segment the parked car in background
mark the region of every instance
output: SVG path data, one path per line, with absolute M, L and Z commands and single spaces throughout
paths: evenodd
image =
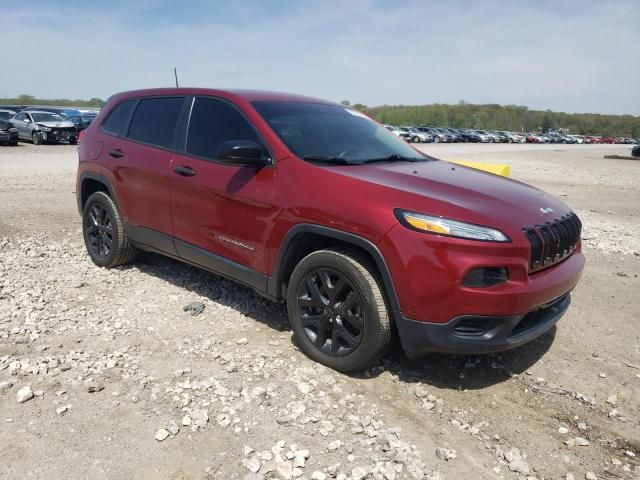
M 452 141 L 456 143 L 463 142 L 464 140 L 462 135 L 455 129 L 447 127 L 439 127 L 440 130 L 451 135 L 452 137 Z
M 18 133 L 16 128 L 8 121 L 0 118 L 0 144 L 5 145 L 9 145 L 14 146 L 18 144 Z
M 384 125 L 384 127 L 393 133 L 397 136 L 404 139 L 408 141 L 410 140 L 410 136 L 409 132 L 392 125 Z
M 434 143 L 451 143 L 455 140 L 452 134 L 441 129 L 437 127 L 423 126 L 417 127 L 422 131 L 432 134 Z
M 6 109 L 0 109 L 0 121 L 7 121 L 13 117 L 16 113 L 15 111 Z
M 457 129 L 458 134 L 462 137 L 462 141 L 464 142 L 479 143 L 483 141 L 481 137 L 478 133 L 473 130 L 469 129 Z
M 17 113 L 24 109 L 26 107 L 22 105 L 0 105 L 0 110 L 9 110 Z
M 635 145 L 631 150 L 631 155 L 634 157 L 640 157 L 640 145 Z
M 67 142 L 73 145 L 77 143 L 77 134 L 75 126 L 72 122 L 68 122 L 59 114 L 46 111 L 23 111 L 19 113 L 9 121 L 17 130 L 19 138 L 25 140 L 32 141 L 36 146 L 46 142 Z
M 417 127 L 402 127 L 406 130 L 411 134 L 411 141 L 415 143 L 429 143 L 433 141 L 433 136 L 429 133 L 420 131 Z
M 75 125 L 76 131 L 78 133 L 88 127 L 91 123 L 96 117 L 96 115 L 86 114 L 82 114 L 80 115 L 71 115 L 65 118 L 67 121 L 71 122 Z

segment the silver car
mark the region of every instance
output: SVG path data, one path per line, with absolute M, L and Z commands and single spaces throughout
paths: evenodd
M 67 121 L 61 116 L 55 113 L 43 111 L 24 111 L 19 113 L 8 121 L 17 129 L 19 139 L 32 141 L 36 146 L 46 142 L 67 142 L 73 145 L 77 144 L 77 135 L 75 125 L 71 122 Z

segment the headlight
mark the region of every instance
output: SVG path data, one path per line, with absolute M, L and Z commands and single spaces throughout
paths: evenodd
M 410 229 L 422 232 L 461 238 L 485 241 L 498 242 L 511 242 L 510 238 L 505 234 L 497 229 L 468 223 L 445 218 L 396 209 L 394 212 L 397 218 L 402 225 Z
M 52 129 L 48 127 L 43 126 L 39 126 L 39 130 L 45 132 L 50 132 Z

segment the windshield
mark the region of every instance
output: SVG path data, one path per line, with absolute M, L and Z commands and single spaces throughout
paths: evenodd
M 414 149 L 401 139 L 359 112 L 340 106 L 314 103 L 277 101 L 258 101 L 251 104 L 293 153 L 300 158 L 315 161 L 340 159 L 341 163 L 358 164 L 373 161 L 423 160 L 430 159 Z
M 63 117 L 57 114 L 53 113 L 31 113 L 34 122 L 61 122 L 65 121 Z
M 0 111 L 0 120 L 7 120 L 13 117 L 14 116 L 12 113 L 8 112 L 4 112 Z

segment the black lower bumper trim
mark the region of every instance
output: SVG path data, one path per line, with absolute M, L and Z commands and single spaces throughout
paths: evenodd
M 545 333 L 553 327 L 567 311 L 571 301 L 570 294 L 566 295 L 524 314 L 507 316 L 484 316 L 466 315 L 455 318 L 444 324 L 411 320 L 403 317 L 397 318 L 396 323 L 403 348 L 409 357 L 416 358 L 432 352 L 467 354 L 492 353 L 515 348 L 531 341 Z

